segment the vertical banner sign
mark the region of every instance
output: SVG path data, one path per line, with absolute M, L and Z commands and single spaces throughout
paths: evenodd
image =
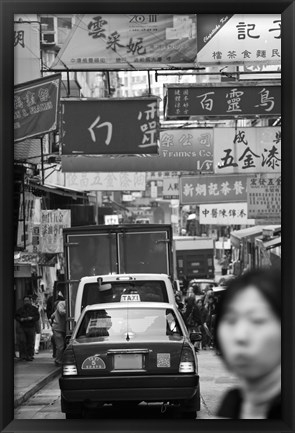
M 129 14 L 87 14 L 77 16 L 76 24 L 55 60 L 51 68 L 61 70 L 90 70 L 123 69 L 127 70 L 134 69 L 168 68 L 186 66 L 194 67 L 197 51 L 196 28 L 196 14 L 183 14 L 179 15 L 169 14 L 143 14 L 139 15 Z
M 146 174 L 142 172 L 133 173 L 129 172 L 115 173 L 112 172 L 108 173 L 65 173 L 65 187 L 71 188 L 82 191 L 144 191 L 146 188 Z
M 60 89 L 60 84 L 61 74 L 55 74 L 48 77 L 15 86 L 14 95 L 14 142 L 22 141 L 28 138 L 45 135 L 43 134 L 56 130 L 58 126 L 58 113 Z
M 110 99 L 79 101 L 63 101 L 62 108 L 63 148 L 62 155 L 85 154 L 91 155 L 96 154 L 135 154 L 158 153 L 160 128 L 158 105 L 158 98 L 130 98 L 118 99 L 114 98 Z
M 248 218 L 262 219 L 273 218 L 281 218 L 281 174 L 272 174 L 262 174 L 247 178 L 247 192 L 248 214 Z
M 277 173 L 281 172 L 281 127 L 260 127 L 256 128 L 220 128 L 214 128 L 214 171 L 219 174 L 228 173 L 244 173 L 242 174 L 262 172 Z
M 256 220 L 247 218 L 248 211 L 247 207 L 247 203 L 225 203 L 221 204 L 214 204 L 200 205 L 200 224 L 223 225 L 254 225 Z
M 221 116 L 225 118 L 231 118 L 234 116 L 250 116 L 257 115 L 262 116 L 281 115 L 281 89 L 280 85 L 270 85 L 267 83 L 264 85 L 252 82 L 250 83 L 234 84 L 223 83 L 222 86 L 214 84 L 198 85 L 169 85 L 165 86 L 166 99 L 165 110 L 165 117 L 167 120 L 176 118 L 177 119 L 186 118 L 189 116 L 204 116 L 210 118 L 210 116 Z
M 182 205 L 193 204 L 204 204 L 230 202 L 245 202 L 247 199 L 247 195 L 246 191 L 247 187 L 247 176 L 239 175 L 226 175 L 224 176 L 214 175 L 212 176 L 185 176 L 180 178 L 180 201 Z
M 40 236 L 40 253 L 59 253 L 63 252 L 63 228 L 70 227 L 71 225 L 71 210 L 49 210 L 47 211 L 42 211 L 41 215 Z
M 276 64 L 281 61 L 281 15 L 279 14 L 205 14 L 199 14 L 197 17 L 197 26 L 198 46 L 197 63 L 200 65 L 223 64 L 230 65 L 253 64 L 258 63 Z
M 20 21 L 14 23 L 14 83 L 15 85 L 36 79 L 41 78 L 40 65 L 40 28 L 39 23 L 33 22 L 18 22 Z

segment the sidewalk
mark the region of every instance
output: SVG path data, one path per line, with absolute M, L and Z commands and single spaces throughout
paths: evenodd
M 60 374 L 60 368 L 55 365 L 52 356 L 52 350 L 47 349 L 41 351 L 35 355 L 35 359 L 31 362 L 20 361 L 18 357 L 14 359 L 14 409 L 27 400 L 49 382 Z

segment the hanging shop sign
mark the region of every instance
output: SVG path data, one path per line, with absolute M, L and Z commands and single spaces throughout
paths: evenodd
M 63 228 L 70 227 L 71 225 L 71 210 L 62 210 L 49 210 L 41 212 L 40 237 L 39 241 L 40 245 L 39 247 L 41 253 L 59 253 L 63 252 Z
M 214 83 L 203 85 L 164 85 L 166 97 L 165 116 L 166 120 L 186 118 L 190 116 L 200 116 L 204 117 L 221 116 L 228 118 L 235 116 L 243 117 L 248 116 L 252 117 L 256 115 L 262 116 L 281 115 L 281 89 L 280 85 L 273 85 L 254 82 L 247 83 L 223 83 L 222 85 Z
M 136 154 L 149 153 L 154 154 L 158 153 L 160 126 L 159 121 L 158 98 L 136 98 L 89 100 L 71 100 L 63 101 L 62 106 L 62 112 L 63 146 L 62 151 L 63 155 L 70 155 L 85 154 L 89 155 L 98 154 Z
M 179 179 L 174 177 L 172 178 L 163 178 L 163 199 L 178 199 L 179 197 Z
M 209 176 L 185 176 L 180 178 L 180 200 L 181 204 L 201 204 L 237 202 L 245 202 L 247 199 L 246 187 L 247 189 L 247 176 L 239 175 L 227 175 L 221 176 L 217 175 Z
M 28 138 L 42 136 L 47 133 L 56 130 L 58 126 L 58 114 L 60 87 L 61 74 L 55 74 L 48 77 L 15 86 L 14 93 L 14 142 L 22 141 Z
M 171 14 L 87 14 L 77 16 L 76 23 L 72 31 L 62 47 L 51 68 L 57 70 L 90 70 L 123 69 L 132 70 L 158 68 L 156 69 L 188 66 L 194 67 L 197 53 L 196 32 L 196 14 L 183 14 L 179 15 Z
M 262 63 L 266 64 L 277 63 L 281 60 L 281 14 L 199 14 L 197 17 L 197 26 L 198 46 L 197 63 L 200 65 L 222 64 L 231 65 L 238 65 L 250 63 Z
M 200 224 L 223 225 L 254 225 L 256 220 L 247 218 L 248 211 L 247 207 L 247 203 L 224 203 L 220 204 L 212 204 L 200 205 Z
M 40 27 L 38 22 L 29 22 L 18 21 L 14 23 L 14 83 L 15 85 L 36 79 L 41 78 L 40 65 Z M 37 15 L 35 20 L 37 21 Z
M 157 171 L 195 171 L 209 173 L 213 173 L 213 128 L 196 128 L 194 129 L 165 129 L 160 132 L 160 144 L 158 156 L 144 154 L 140 155 L 124 157 L 124 155 L 110 158 L 95 156 L 90 158 L 82 155 L 73 157 L 67 156 L 62 156 L 62 172 L 117 172 L 126 171 L 130 172 L 147 171 L 155 173 Z M 133 129 L 131 129 L 132 133 L 132 142 L 133 140 Z
M 248 218 L 262 219 L 269 218 L 281 218 L 281 174 L 277 174 L 262 174 L 250 177 L 247 180 L 247 192 L 248 214 Z
M 276 173 L 281 172 L 281 127 L 259 127 L 255 128 L 214 128 L 214 171 L 219 174 L 228 173 L 251 173 L 264 172 Z
M 130 172 L 123 172 L 115 173 L 109 172 L 111 173 L 65 173 L 65 179 L 66 187 L 75 189 L 81 191 L 144 191 L 146 188 L 146 174 L 142 172 L 138 172 L 134 173 Z

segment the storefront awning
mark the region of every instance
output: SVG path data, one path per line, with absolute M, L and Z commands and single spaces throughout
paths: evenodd
M 266 250 L 271 249 L 277 247 L 281 245 L 281 237 L 279 237 L 266 241 L 263 242 L 261 239 L 257 239 L 256 242 L 256 244 L 262 247 Z
M 74 199 L 86 199 L 88 194 L 80 191 L 75 190 L 71 188 L 66 187 L 59 185 L 48 184 L 46 185 L 42 185 L 29 180 L 29 185 L 34 188 L 43 191 L 64 196 L 72 197 Z
M 253 237 L 261 235 L 263 231 L 263 226 L 253 226 L 255 227 L 251 227 L 244 229 L 232 232 L 231 234 L 230 241 L 231 239 L 231 244 L 236 247 L 239 248 L 241 240 L 248 237 Z

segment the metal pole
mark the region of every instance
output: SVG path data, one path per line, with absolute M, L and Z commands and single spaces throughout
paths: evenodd
M 148 71 L 148 90 L 149 88 L 148 92 L 148 96 L 151 96 L 151 83 L 150 76 L 150 72 L 148 69 L 147 73 Z
M 43 136 L 40 140 L 41 144 L 41 182 L 43 186 L 44 184 L 44 162 L 43 145 Z

